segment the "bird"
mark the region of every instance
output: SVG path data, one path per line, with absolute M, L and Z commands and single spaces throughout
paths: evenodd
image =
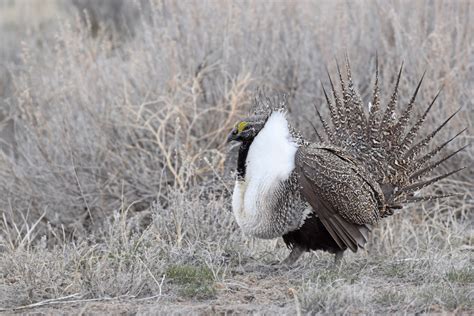
M 287 105 L 283 97 L 274 102 L 269 98 L 257 100 L 255 113 L 235 123 L 226 141 L 239 143 L 235 182 L 232 197 L 232 209 L 236 222 L 244 234 L 261 239 L 272 239 L 281 237 L 291 252 L 280 264 L 291 266 L 306 252 L 320 250 L 335 254 L 335 263 L 339 265 L 346 250 L 356 252 L 366 246 L 370 232 L 379 221 L 391 215 L 408 204 L 446 198 L 453 194 L 420 195 L 419 191 L 464 169 L 459 168 L 437 176 L 430 175 L 441 164 L 463 150 L 465 146 L 445 156 L 440 157 L 441 150 L 463 133 L 465 129 L 428 151 L 428 146 L 433 139 L 461 109 L 456 111 L 425 136 L 420 136 L 426 119 L 439 95 L 439 91 L 419 116 L 412 115 L 416 99 L 425 75 L 421 76 L 407 105 L 401 110 L 398 119 L 395 112 L 399 107 L 399 86 L 404 64 L 400 66 L 393 90 L 386 106 L 381 106 L 378 59 L 376 60 L 374 85 L 371 100 L 365 109 L 360 95 L 353 83 L 349 58 L 345 60 L 345 77 L 337 63 L 339 87 L 336 88 L 328 71 L 328 77 L 331 88 L 328 93 L 322 84 L 325 101 L 328 107 L 328 119 L 324 118 L 316 107 L 317 116 L 322 126 L 321 132 L 313 126 L 317 141 L 309 141 L 289 123 Z

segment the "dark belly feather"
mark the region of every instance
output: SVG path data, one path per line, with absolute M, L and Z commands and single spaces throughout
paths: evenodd
M 320 250 L 327 251 L 331 253 L 335 253 L 339 251 L 344 250 L 348 247 L 340 248 L 331 236 L 318 217 L 311 213 L 306 219 L 303 225 L 297 230 L 295 230 L 283 235 L 283 239 L 286 245 L 291 248 L 298 246 L 308 251 L 313 250 Z

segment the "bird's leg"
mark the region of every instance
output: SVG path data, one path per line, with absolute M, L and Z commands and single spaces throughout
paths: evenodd
M 344 250 L 340 250 L 335 253 L 335 265 L 339 267 L 341 264 L 343 258 Z
M 292 249 L 290 253 L 281 263 L 283 265 L 292 266 L 299 258 L 305 251 L 304 248 L 295 245 Z

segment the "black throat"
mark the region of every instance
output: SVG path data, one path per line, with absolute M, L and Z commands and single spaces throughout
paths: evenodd
M 237 176 L 239 180 L 243 180 L 245 178 L 246 170 L 246 160 L 248 153 L 250 147 L 253 141 L 253 137 L 252 139 L 248 140 L 242 142 L 239 149 L 238 159 L 237 166 Z

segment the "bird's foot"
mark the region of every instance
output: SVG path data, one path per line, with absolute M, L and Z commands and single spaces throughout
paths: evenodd
M 305 251 L 303 248 L 296 246 L 294 246 L 290 253 L 280 264 L 288 267 L 291 267 L 301 256 Z
M 336 267 L 340 267 L 342 262 L 344 251 L 342 250 L 343 251 L 339 251 L 335 253 L 335 258 L 334 263 Z

